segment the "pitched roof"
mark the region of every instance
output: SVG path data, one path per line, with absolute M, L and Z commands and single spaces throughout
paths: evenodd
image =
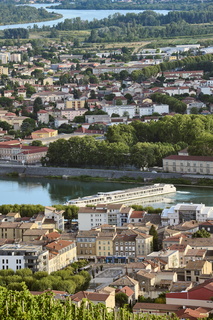
M 59 251 L 64 248 L 69 246 L 73 243 L 72 241 L 64 240 L 57 240 L 59 241 L 55 241 L 47 245 L 46 248 L 50 250 Z
M 187 319 L 196 320 L 202 318 L 206 318 L 206 315 L 204 315 L 200 312 L 196 310 L 194 310 L 190 308 L 185 308 L 187 309 L 178 310 L 175 312 L 177 316 L 181 319 Z
M 180 309 L 181 306 L 169 304 L 151 303 L 144 303 L 138 302 L 134 305 L 133 310 L 133 311 L 140 310 L 160 310 L 171 311 L 175 311 L 179 309 Z
M 122 287 L 124 288 L 119 289 L 119 291 L 124 293 L 129 297 L 133 295 L 134 293 L 134 291 L 130 288 L 127 286 Z
M 131 214 L 130 218 L 135 218 L 135 219 L 139 218 L 143 218 L 145 213 L 145 211 L 133 211 Z
M 86 298 L 87 299 L 93 301 L 106 301 L 109 296 L 109 294 L 103 293 L 92 292 L 86 291 L 81 291 L 71 296 L 71 300 L 77 302 L 81 301 L 81 300 Z
M 134 286 L 138 284 L 138 281 L 135 280 L 126 275 L 123 276 L 117 280 L 111 283 L 111 285 L 120 286 L 131 286 L 135 285 Z
M 164 158 L 164 159 L 169 160 L 180 160 L 191 161 L 189 160 L 194 161 L 206 161 L 211 162 L 213 161 L 213 157 L 209 156 L 185 156 L 175 155 L 171 155 L 169 156 Z

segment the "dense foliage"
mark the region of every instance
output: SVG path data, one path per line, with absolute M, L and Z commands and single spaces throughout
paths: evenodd
M 170 316 L 167 315 L 163 316 L 136 314 L 134 315 L 125 309 L 121 309 L 110 313 L 103 304 L 99 304 L 95 305 L 91 303 L 88 304 L 82 303 L 80 308 L 77 308 L 76 305 L 71 303 L 69 299 L 62 301 L 54 299 L 53 294 L 49 292 L 39 295 L 32 295 L 23 286 L 23 291 L 17 292 L 0 287 L 0 318 L 3 320 L 50 320 L 48 319 L 57 320 L 96 320 L 147 320 L 145 319 L 154 320 L 168 320 L 172 319 L 175 320 L 178 318 L 174 315 Z
M 153 11 L 145 11 L 137 14 L 135 13 L 128 13 L 125 15 L 118 13 L 111 15 L 107 18 L 101 19 L 95 19 L 91 21 L 85 20 L 81 20 L 79 17 L 71 19 L 65 19 L 65 21 L 58 23 L 56 26 L 52 27 L 45 26 L 40 29 L 44 31 L 49 30 L 53 31 L 54 30 L 91 30 L 91 35 L 86 40 L 89 42 L 106 42 L 137 41 L 146 38 L 185 36 L 203 35 L 213 33 L 213 27 L 210 22 L 213 20 L 213 10 L 211 5 L 207 8 L 202 7 L 202 10 L 180 11 L 172 11 L 165 15 L 159 14 Z
M 204 229 L 203 230 L 199 230 L 195 232 L 192 236 L 192 238 L 210 238 L 211 236 L 211 234 L 207 231 Z
M 205 54 L 207 55 L 191 56 L 187 57 L 181 60 L 177 60 L 170 62 L 164 62 L 157 65 L 146 67 L 145 67 L 141 70 L 136 70 L 131 73 L 131 77 L 133 81 L 135 81 L 139 82 L 152 76 L 155 76 L 161 72 L 163 74 L 164 71 L 179 69 L 190 70 L 203 70 L 201 69 L 196 69 L 199 67 L 201 68 L 202 64 L 206 63 L 204 64 L 210 65 L 212 60 L 213 60 L 213 55 L 211 54 Z M 183 107 L 181 107 L 182 112 L 185 111 Z M 175 108 L 171 109 L 175 111 Z M 180 108 L 178 107 L 177 111 Z M 180 109 L 179 111 L 176 112 L 180 112 Z M 211 71 L 211 69 L 208 70 Z
M 87 290 L 90 280 L 90 274 L 86 271 L 82 271 L 78 272 L 79 268 L 88 263 L 84 260 L 73 263 L 72 265 L 62 270 L 57 271 L 52 273 L 48 275 L 47 271 L 38 271 L 34 273 L 29 269 L 20 269 L 15 272 L 10 269 L 4 270 L 0 270 L 0 286 L 13 290 L 22 291 L 23 282 L 27 288 L 32 291 L 57 290 L 61 291 L 65 291 L 71 294 L 83 290 Z
M 21 204 L 22 205 L 16 204 L 12 205 L 8 204 L 2 204 L 4 205 L 0 205 L 0 213 L 4 215 L 5 215 L 10 212 L 19 212 L 22 218 L 23 217 L 32 217 L 32 216 L 44 211 L 45 207 L 41 205 Z M 78 215 L 78 210 L 79 208 L 74 205 L 64 206 L 66 205 L 52 205 L 58 210 L 64 210 L 64 218 L 69 220 L 76 219 Z
M 47 155 L 43 160 L 43 165 L 58 166 L 77 167 L 86 166 L 119 167 L 127 165 L 133 165 L 136 167 L 142 167 L 158 165 L 162 165 L 162 158 L 171 154 L 177 154 L 178 151 L 189 145 L 192 153 L 196 154 L 196 145 L 201 144 L 197 151 L 198 154 L 207 155 L 212 154 L 213 136 L 213 116 L 193 115 L 176 115 L 174 116 L 166 116 L 155 122 L 146 123 L 139 121 L 134 121 L 129 125 L 120 124 L 120 125 L 109 127 L 107 132 L 105 141 L 101 141 L 91 137 L 75 137 L 68 140 L 60 139 L 50 144 Z
M 36 9 L 36 8 L 28 6 L 17 6 L 10 4 L 1 4 L 0 9 L 0 18 L 1 24 L 11 24 L 20 23 L 33 22 L 53 19 L 58 18 L 58 15 L 54 14 L 55 13 L 50 13 L 43 8 Z
M 175 1 L 169 2 L 157 2 L 153 1 L 152 3 L 147 1 L 139 0 L 132 2 L 124 2 L 108 0 L 101 0 L 103 1 L 95 0 L 80 0 L 73 2 L 68 1 L 70 0 L 65 0 L 59 5 L 55 6 L 51 6 L 51 8 L 62 9 L 78 9 L 87 10 L 91 9 L 100 10 L 118 9 L 139 10 L 163 10 L 161 9 L 168 10 L 193 10 L 197 9 L 197 11 L 208 8 L 207 7 L 213 3 L 209 2 L 205 2 L 205 6 L 202 4 L 194 1 L 193 4 L 189 2 L 180 1 L 176 2 Z

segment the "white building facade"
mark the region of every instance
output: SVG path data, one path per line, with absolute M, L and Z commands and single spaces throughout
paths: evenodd
M 167 208 L 162 211 L 161 218 L 162 225 L 165 226 L 169 225 L 171 226 L 176 225 L 185 221 L 195 220 L 201 222 L 203 222 L 207 220 L 213 220 L 213 207 L 207 207 L 203 204 L 188 204 L 182 203 L 184 204 L 178 204 L 169 208 Z
M 139 116 L 141 117 L 147 115 L 152 115 L 154 113 L 162 114 L 167 113 L 165 114 L 169 113 L 169 105 L 165 104 L 155 104 L 151 105 L 142 107 L 139 108 Z

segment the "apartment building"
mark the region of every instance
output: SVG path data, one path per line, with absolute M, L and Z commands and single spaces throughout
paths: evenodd
M 77 251 L 77 255 L 79 259 L 87 259 L 91 261 L 96 261 L 96 255 L 97 257 L 96 248 L 96 240 L 99 234 L 97 231 L 90 230 L 92 231 L 79 231 L 79 232 L 76 238 Z
M 113 256 L 113 241 L 116 235 L 116 233 L 114 232 L 100 232 L 96 239 L 96 248 L 97 258 L 98 262 L 105 262 L 103 261 L 109 262 L 108 257 Z
M 63 240 L 59 240 L 51 242 L 47 246 L 46 244 L 46 248 L 49 252 L 49 259 L 48 272 L 50 273 L 61 269 L 64 268 L 74 262 L 77 261 L 77 254 L 76 245 L 73 241 Z
M 38 228 L 36 227 L 38 226 L 34 223 L 13 222 L 12 222 L 2 222 L 0 225 L 0 236 L 2 239 L 17 240 L 23 240 L 23 236 L 25 232 L 25 231 Z
M 153 236 L 145 234 L 146 233 L 137 232 L 136 243 L 136 257 L 139 258 L 141 256 L 146 256 L 151 253 L 152 250 Z
M 60 114 L 62 118 L 63 117 L 64 117 L 70 121 L 73 121 L 75 117 L 84 115 L 86 111 L 88 111 L 87 109 L 83 108 L 67 108 L 63 110 L 62 109 Z M 69 102 L 71 101 L 66 101 Z
M 108 257 L 109 260 L 114 263 L 119 263 L 134 262 L 136 257 L 136 240 L 137 234 L 125 235 L 127 234 L 117 234 L 115 238 L 114 239 L 114 256 L 110 258 Z
M 180 265 L 179 258 L 179 254 L 178 250 L 163 250 L 161 251 L 153 252 L 148 255 L 147 254 L 147 259 L 154 260 L 156 259 L 154 258 L 158 258 L 164 261 L 168 264 L 168 268 L 178 268 Z
M 77 100 L 67 100 L 65 103 L 66 109 L 71 109 L 69 108 L 77 110 L 78 109 L 83 109 L 85 104 L 85 100 L 75 99 Z
M 154 113 L 164 114 L 162 113 L 168 114 L 169 112 L 169 105 L 165 104 L 149 104 L 147 105 L 143 105 L 139 107 L 139 116 L 141 117 L 147 115 L 152 115 Z
M 15 271 L 20 269 L 27 268 L 31 269 L 33 272 L 40 271 L 48 271 L 48 250 L 43 250 L 41 246 L 30 244 L 5 244 L 0 247 L 0 269 L 11 269 Z
M 198 79 L 203 77 L 204 71 L 202 70 L 197 70 L 193 71 L 175 71 L 163 72 L 163 75 L 166 79 L 167 80 L 183 78 L 184 79 L 189 78 L 187 79 L 194 78 L 198 78 Z
M 38 122 L 46 124 L 50 123 L 49 122 L 49 113 L 45 110 L 39 110 L 37 113 L 37 118 Z
M 125 223 L 129 222 L 130 216 L 133 210 L 131 207 L 126 207 L 122 204 L 98 204 L 95 208 L 87 207 L 83 207 L 79 208 L 78 216 L 79 230 L 89 230 L 95 227 L 106 224 L 118 226 L 122 226 Z
M 171 225 L 177 225 L 185 221 L 195 220 L 198 221 L 203 222 L 207 220 L 213 220 L 213 207 L 207 207 L 203 204 L 193 204 L 181 203 L 183 204 L 178 204 L 169 208 L 167 208 L 162 211 L 161 220 L 163 226 Z
M 107 112 L 107 114 L 111 117 L 113 113 L 118 114 L 119 114 L 120 117 L 127 116 L 130 118 L 133 118 L 135 116 L 136 112 L 136 106 L 134 105 L 111 105 L 109 106 L 103 106 L 103 111 Z
M 0 66 L 0 75 L 8 75 L 8 67 L 6 67 Z
M 184 271 L 185 277 L 185 281 L 199 282 L 200 280 L 200 276 L 205 275 L 212 275 L 212 263 L 208 261 L 200 260 L 201 261 L 197 260 L 196 261 L 190 260 L 185 267 Z

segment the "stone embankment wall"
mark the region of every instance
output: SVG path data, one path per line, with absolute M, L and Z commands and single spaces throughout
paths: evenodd
M 59 168 L 51 167 L 29 166 L 23 166 L 19 165 L 9 166 L 0 166 L 0 175 L 5 175 L 10 174 L 16 172 L 21 176 L 43 176 L 41 177 L 50 176 L 61 176 L 65 178 L 68 177 L 72 177 L 86 175 L 93 177 L 100 177 L 112 179 L 115 178 L 117 179 L 126 176 L 137 179 L 139 177 L 147 179 L 160 178 L 168 178 L 177 177 L 175 178 L 181 177 L 181 174 L 171 173 L 162 173 L 142 172 L 138 171 L 116 170 L 93 169 L 73 168 Z

